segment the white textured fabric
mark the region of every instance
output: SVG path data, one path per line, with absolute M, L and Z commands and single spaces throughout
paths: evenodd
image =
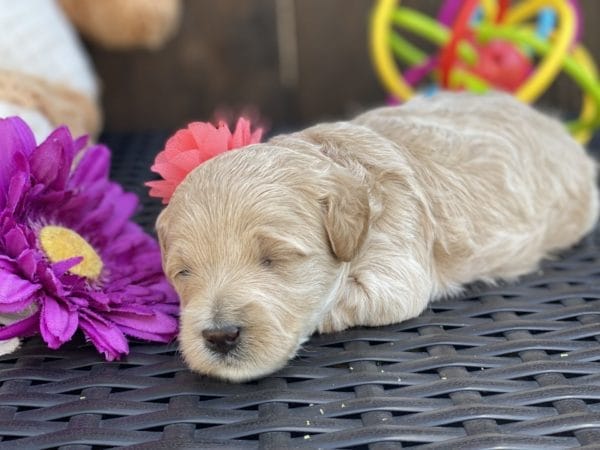
M 36 142 L 40 143 L 47 137 L 54 128 L 47 118 L 37 110 L 23 107 L 7 102 L 0 100 L 0 118 L 4 118 L 12 116 L 20 116 L 32 129 L 36 139 Z
M 18 338 L 12 338 L 12 339 L 0 341 L 0 356 L 12 353 L 13 352 L 18 349 L 21 343 L 20 339 Z
M 44 78 L 49 81 L 61 83 L 95 100 L 99 91 L 91 64 L 73 29 L 57 3 L 53 0 L 0 0 L 0 68 L 16 71 Z

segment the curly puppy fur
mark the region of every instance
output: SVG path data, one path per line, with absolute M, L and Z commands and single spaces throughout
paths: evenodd
M 478 95 L 445 93 L 431 98 L 416 98 L 403 106 L 376 109 L 347 122 L 323 124 L 221 155 L 201 165 L 186 178 L 157 222 L 165 270 L 182 301 L 180 344 L 185 360 L 194 371 L 238 382 L 268 374 L 284 366 L 313 332 L 330 332 L 358 325 L 378 326 L 402 321 L 419 315 L 431 300 L 457 293 L 465 283 L 480 280 L 512 279 L 535 269 L 542 258 L 576 243 L 595 226 L 598 210 L 595 163 L 567 133 L 562 124 L 503 94 Z M 239 342 L 230 352 L 211 351 L 201 331 L 233 326 L 239 329 Z

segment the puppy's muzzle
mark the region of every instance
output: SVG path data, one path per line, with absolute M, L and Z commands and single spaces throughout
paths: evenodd
M 201 332 L 206 345 L 211 351 L 225 355 L 234 349 L 238 344 L 240 340 L 240 328 L 235 326 L 226 326 L 226 327 L 210 329 L 206 329 Z

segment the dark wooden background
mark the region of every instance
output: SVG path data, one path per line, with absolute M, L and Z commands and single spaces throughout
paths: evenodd
M 321 120 L 347 117 L 363 109 L 382 103 L 386 97 L 374 73 L 367 49 L 368 17 L 374 2 L 370 0 L 184 0 L 184 13 L 178 34 L 159 51 L 107 51 L 87 43 L 103 87 L 103 103 L 106 130 L 172 130 L 192 120 L 211 120 L 216 109 L 234 114 L 253 107 L 276 129 L 301 126 Z M 584 42 L 596 60 L 600 62 L 600 0 L 580 0 L 584 10 Z M 579 104 L 579 90 L 565 76 L 560 78 L 542 100 L 544 104 L 575 112 Z M 434 14 L 442 1 L 433 0 L 413 0 L 402 3 Z

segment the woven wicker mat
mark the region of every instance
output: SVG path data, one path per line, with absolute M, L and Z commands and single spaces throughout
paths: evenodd
M 426 449 L 529 449 L 600 448 L 600 241 L 598 232 L 555 261 L 546 262 L 539 272 L 526 277 L 517 284 L 494 287 L 474 286 L 463 297 L 434 304 L 422 317 L 397 325 L 314 337 L 296 360 L 274 375 L 247 385 L 226 384 L 190 373 L 183 365 L 174 345 L 133 344 L 131 355 L 122 362 L 104 363 L 90 346 L 79 339 L 58 351 L 47 350 L 36 337 L 28 341 L 18 353 L 0 358 L 0 449 L 60 448 L 73 450 L 125 446 L 136 448 L 244 449 L 327 448 L 392 449 L 410 447 Z M 146 209 L 137 219 L 150 229 L 159 206 L 147 198 L 141 182 L 150 177 L 147 167 L 166 136 L 137 134 L 104 136 L 114 150 L 113 177 L 143 196 Z

